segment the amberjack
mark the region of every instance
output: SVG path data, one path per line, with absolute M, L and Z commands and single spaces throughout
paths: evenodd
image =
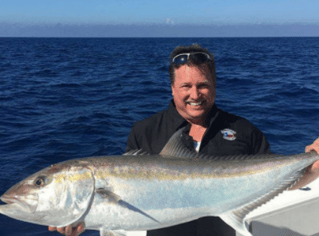
M 128 231 L 151 230 L 170 226 L 190 221 L 207 216 L 218 216 L 237 231 L 246 236 L 250 236 L 249 227 L 245 220 L 247 214 L 294 185 L 304 173 L 307 167 L 319 159 L 317 154 L 311 153 L 288 156 L 268 155 L 224 157 L 214 157 L 203 155 L 187 149 L 182 142 L 182 129 L 174 134 L 159 155 L 149 155 L 141 151 L 132 151 L 120 156 L 109 156 L 75 159 L 52 165 L 30 176 L 13 186 L 1 196 L 1 200 L 7 204 L 0 205 L 0 213 L 18 220 L 48 226 L 62 227 L 81 222 L 85 222 L 85 228 L 91 230 L 99 230 L 101 236 L 111 235 L 122 236 Z

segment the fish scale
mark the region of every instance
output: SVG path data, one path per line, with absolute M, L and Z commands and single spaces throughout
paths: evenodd
M 148 155 L 142 151 L 133 151 L 122 156 L 95 157 L 70 160 L 50 166 L 32 175 L 9 189 L 0 199 L 8 204 L 0 205 L 0 213 L 16 219 L 32 223 L 60 227 L 81 222 L 85 222 L 86 229 L 99 230 L 101 236 L 112 235 L 125 235 L 127 231 L 136 230 L 148 230 L 161 228 L 186 222 L 205 216 L 219 216 L 228 224 L 243 235 L 250 235 L 249 226 L 245 221 L 247 214 L 276 196 L 296 183 L 303 174 L 304 170 L 315 161 L 319 159 L 318 155 L 311 153 L 289 156 L 267 155 L 231 157 L 211 157 L 190 151 L 183 144 L 181 140 L 182 129 L 173 135 L 159 155 Z

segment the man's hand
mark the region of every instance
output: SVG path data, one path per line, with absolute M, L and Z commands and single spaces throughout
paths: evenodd
M 50 227 L 49 225 L 48 230 L 51 231 L 56 231 L 64 235 L 69 236 L 77 236 L 84 232 L 85 230 L 85 228 L 84 223 L 78 223 L 76 227 L 74 228 L 72 228 L 72 225 L 70 225 L 66 227 L 59 228 L 55 227 Z
M 319 155 L 319 137 L 313 142 L 314 143 L 308 146 L 306 146 L 305 151 L 306 152 L 314 151 L 318 153 Z
M 289 190 L 293 190 L 301 188 L 305 186 L 314 180 L 319 177 L 319 161 L 317 161 L 308 167 L 305 173 L 302 178 L 298 181 L 296 185 L 295 185 Z M 305 151 L 307 153 L 313 151 L 319 154 L 319 136 L 313 143 L 313 144 L 306 146 Z

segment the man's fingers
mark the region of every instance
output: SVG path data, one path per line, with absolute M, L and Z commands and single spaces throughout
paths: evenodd
M 70 226 L 65 227 L 65 232 L 64 232 L 66 236 L 71 236 L 73 230 L 72 229 L 72 225 L 68 225 Z
M 79 235 L 85 231 L 85 224 L 82 222 L 83 223 L 79 223 L 76 227 L 78 233 L 77 236 Z
M 78 236 L 85 231 L 85 228 L 84 223 L 78 223 L 76 227 L 77 228 L 73 228 L 71 236 Z
M 319 172 L 319 161 L 317 161 L 314 163 L 313 164 L 310 168 L 310 171 L 313 173 L 317 174 L 318 176 Z
M 313 147 L 313 145 L 308 145 L 310 146 L 306 146 L 305 151 L 307 153 L 313 151 L 315 151 Z
M 85 230 L 85 226 L 83 222 L 78 224 L 77 225 L 76 227 L 78 231 L 82 231 Z
M 67 227 L 60 227 L 62 228 L 57 228 L 57 232 L 62 233 L 60 234 L 65 234 L 65 228 Z
M 51 231 L 56 231 L 58 229 L 56 227 L 48 226 L 48 230 Z
M 76 227 L 74 228 L 72 228 L 72 225 L 66 226 L 68 227 L 63 227 L 59 228 L 50 226 L 48 228 L 49 231 L 56 231 L 64 235 L 69 236 L 77 236 L 84 232 L 85 230 L 85 226 L 83 222 L 82 223 L 78 223 Z
M 305 151 L 305 152 L 316 151 L 319 155 L 319 137 L 310 145 L 306 146 Z

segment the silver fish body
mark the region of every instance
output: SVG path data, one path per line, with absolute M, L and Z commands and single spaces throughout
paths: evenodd
M 125 231 L 157 229 L 190 221 L 205 216 L 219 216 L 236 230 L 245 235 L 250 235 L 244 217 L 250 212 L 293 185 L 302 175 L 306 167 L 318 160 L 319 156 L 313 153 L 296 155 L 287 157 L 270 155 L 266 156 L 253 156 L 218 158 L 203 156 L 187 151 L 180 140 L 181 130 L 170 139 L 160 155 L 139 155 L 133 152 L 123 156 L 117 156 L 97 157 L 71 160 L 53 165 L 34 174 L 9 189 L 0 199 L 8 204 L 0 205 L 0 213 L 16 219 L 32 223 L 61 227 L 80 222 L 85 222 L 86 229 L 100 230 L 100 235 L 104 236 L 112 232 L 116 235 L 125 235 Z

